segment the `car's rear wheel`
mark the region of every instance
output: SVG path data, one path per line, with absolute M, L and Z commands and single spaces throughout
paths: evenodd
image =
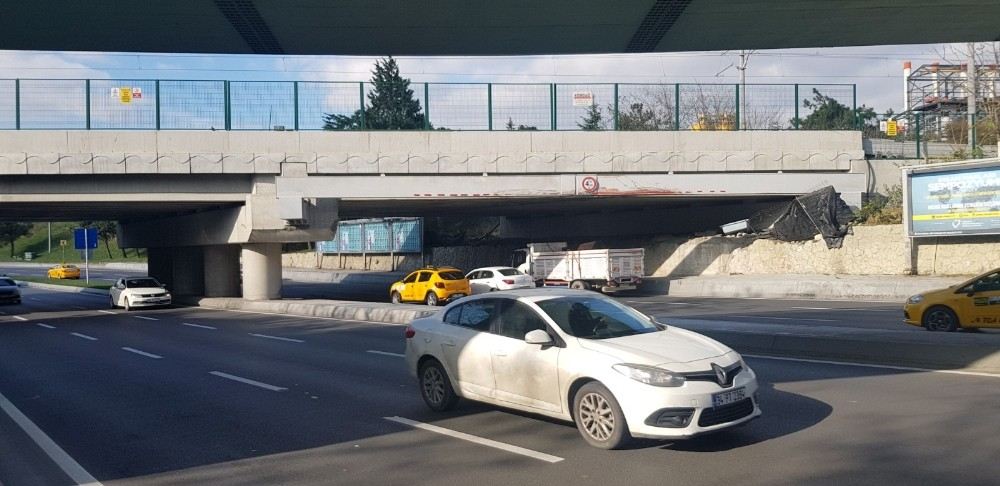
M 454 391 L 449 380 L 446 372 L 443 367 L 438 361 L 432 359 L 427 361 L 420 367 L 419 374 L 419 383 L 422 397 L 425 402 L 432 410 L 440 412 L 452 409 L 458 403 L 458 396 Z
M 570 283 L 570 288 L 580 290 L 589 290 L 592 288 L 588 282 L 580 280 L 577 280 Z
M 951 332 L 956 330 L 959 325 L 957 315 L 950 309 L 943 306 L 934 306 L 926 311 L 923 318 L 923 325 L 929 331 Z
M 628 444 L 632 438 L 620 407 L 615 398 L 607 388 L 598 382 L 592 382 L 582 386 L 575 396 L 573 409 L 575 421 L 578 429 L 585 440 L 592 446 L 603 449 L 616 449 L 621 448 Z
M 401 296 L 397 291 L 396 293 L 395 291 L 391 293 L 391 302 L 395 304 L 398 304 L 402 302 Z
M 437 306 L 439 302 L 437 295 L 433 292 L 428 292 L 426 296 L 425 297 L 425 304 L 429 306 Z

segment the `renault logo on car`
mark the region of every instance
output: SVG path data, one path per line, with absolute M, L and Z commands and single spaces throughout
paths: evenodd
M 728 382 L 725 369 L 717 364 L 713 363 L 711 364 L 713 371 L 714 371 L 719 385 L 725 387 Z

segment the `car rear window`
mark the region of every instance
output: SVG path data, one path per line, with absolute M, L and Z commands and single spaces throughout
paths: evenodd
M 465 278 L 464 275 L 459 272 L 453 271 L 444 271 L 439 273 L 440 278 L 444 280 L 460 280 Z
M 3 278 L 1 279 L 0 280 L 0 286 L 16 286 L 16 284 L 13 280 L 4 278 Z
M 501 275 L 506 276 L 512 276 L 521 275 L 523 274 L 519 271 L 513 268 L 506 268 L 502 269 L 497 270 Z

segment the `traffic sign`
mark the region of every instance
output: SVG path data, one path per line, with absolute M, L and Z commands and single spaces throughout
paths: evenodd
M 98 243 L 97 228 L 76 228 L 74 231 L 74 248 L 78 250 L 90 249 L 94 249 L 98 247 Z

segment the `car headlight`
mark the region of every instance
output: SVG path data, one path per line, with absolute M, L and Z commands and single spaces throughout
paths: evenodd
M 677 387 L 681 386 L 686 382 L 685 378 L 668 370 L 652 366 L 622 363 L 612 366 L 616 371 L 632 379 L 652 386 L 665 387 Z
M 917 304 L 921 303 L 924 299 L 923 295 L 918 294 L 908 298 L 906 302 L 908 304 Z

